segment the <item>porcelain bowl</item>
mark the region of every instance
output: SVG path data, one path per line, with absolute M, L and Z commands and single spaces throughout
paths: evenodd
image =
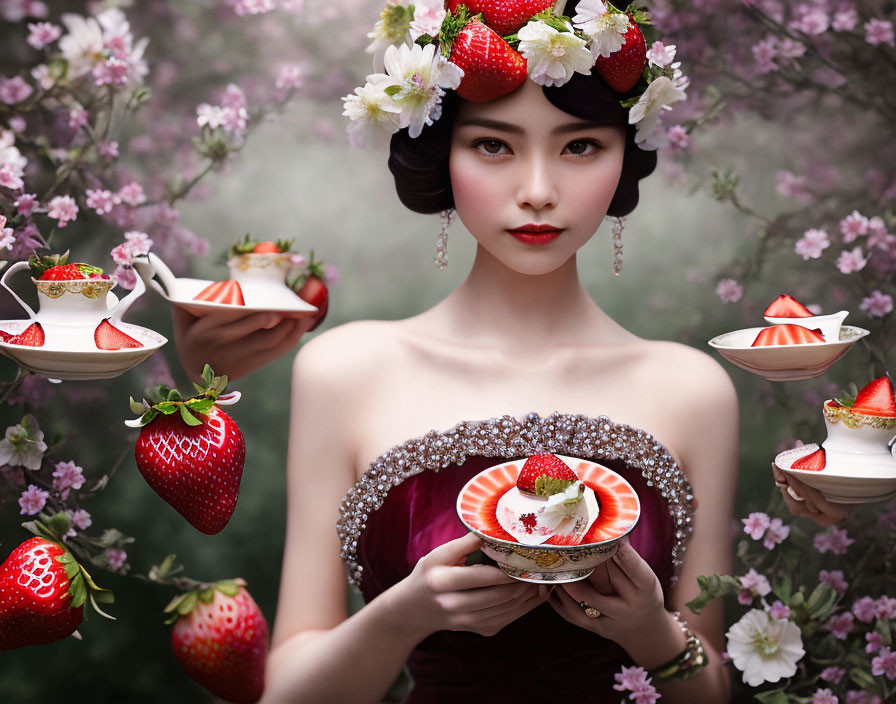
M 774 317 L 764 316 L 764 319 L 771 325 L 796 324 L 811 330 L 814 329 L 820 329 L 825 341 L 835 341 L 839 339 L 839 334 L 843 320 L 849 315 L 846 310 L 831 314 L 797 318 L 793 317 Z

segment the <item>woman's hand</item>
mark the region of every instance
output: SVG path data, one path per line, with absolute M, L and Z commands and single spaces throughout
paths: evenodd
M 791 474 L 786 474 L 772 462 L 772 468 L 776 486 L 782 491 L 782 495 L 789 510 L 795 516 L 805 516 L 820 526 L 827 527 L 841 523 L 849 516 L 851 505 L 833 503 L 824 498 L 822 494 L 795 477 Z
M 481 542 L 473 533 L 441 545 L 420 559 L 411 574 L 397 585 L 396 599 L 392 606 L 396 621 L 403 620 L 409 627 L 420 630 L 420 640 L 439 630 L 467 631 L 486 636 L 494 635 L 505 626 L 547 600 L 551 588 L 512 579 L 497 567 L 486 565 L 463 565 L 466 556 L 480 549 Z
M 654 632 L 656 625 L 669 617 L 665 610 L 662 588 L 652 569 L 625 539 L 614 556 L 597 567 L 589 578 L 561 585 L 553 591 L 549 603 L 564 619 L 619 644 L 628 651 L 648 634 Z M 589 607 L 599 612 L 599 616 L 589 616 L 585 610 Z
M 184 369 L 190 378 L 198 377 L 207 362 L 218 375 L 225 374 L 232 379 L 237 379 L 279 358 L 294 348 L 302 336 L 318 321 L 319 317 L 294 318 L 273 312 L 255 312 L 235 319 L 228 316 L 220 316 L 212 312 L 202 317 L 197 317 L 175 305 L 172 310 L 177 354 Z

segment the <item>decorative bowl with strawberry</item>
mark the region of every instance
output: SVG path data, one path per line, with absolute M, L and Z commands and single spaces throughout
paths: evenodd
M 464 486 L 457 499 L 457 512 L 463 524 L 483 541 L 482 553 L 494 560 L 505 573 L 521 581 L 562 583 L 584 579 L 600 564 L 616 553 L 620 542 L 635 526 L 640 515 L 640 502 L 633 488 L 620 475 L 597 463 L 561 455 L 543 454 L 493 466 L 479 473 Z
M 818 330 L 822 336 L 824 341 L 836 341 L 840 339 L 840 331 L 843 321 L 848 315 L 848 311 L 843 310 L 833 314 L 819 315 L 814 314 L 805 306 L 794 298 L 787 294 L 780 294 L 768 307 L 764 313 L 764 319 L 773 326 L 791 324 L 795 324 L 810 330 Z

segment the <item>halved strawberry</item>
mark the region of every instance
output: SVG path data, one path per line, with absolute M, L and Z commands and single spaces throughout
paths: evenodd
M 764 313 L 766 317 L 789 318 L 795 318 L 810 317 L 815 315 L 797 300 L 787 294 L 780 294 L 767 308 Z
M 229 280 L 212 283 L 195 296 L 193 300 L 205 301 L 233 305 L 245 306 L 245 303 L 240 285 L 235 281 Z
M 860 390 L 851 408 L 852 412 L 869 415 L 888 417 L 896 417 L 896 398 L 894 398 L 894 390 L 889 376 L 883 376 L 872 381 Z
M 527 78 L 527 61 L 494 31 L 477 19 L 467 19 L 466 7 L 462 6 L 454 19 L 455 27 L 461 27 L 452 40 L 448 38 L 451 45 L 449 60 L 465 72 L 456 92 L 463 98 L 472 102 L 488 101 L 509 93 L 518 88 Z
M 790 467 L 793 469 L 812 471 L 820 471 L 824 469 L 826 464 L 826 453 L 824 448 L 821 448 L 811 453 L 796 460 Z
M 39 323 L 33 323 L 22 332 L 16 335 L 12 335 L 4 332 L 3 339 L 5 343 L 33 347 L 40 347 L 44 345 L 45 339 L 44 331 Z
M 144 345 L 138 341 L 112 325 L 108 320 L 103 320 L 96 328 L 94 334 L 95 343 L 98 349 L 105 350 L 114 350 L 134 348 L 142 348 Z
M 466 5 L 472 14 L 482 13 L 485 23 L 500 35 L 509 35 L 518 31 L 533 16 L 544 10 L 554 6 L 554 0 L 449 0 L 445 8 L 450 12 L 455 12 L 460 4 Z
M 565 490 L 569 483 L 577 480 L 577 476 L 568 465 L 555 455 L 550 453 L 544 453 L 531 456 L 525 462 L 517 479 L 517 488 L 527 493 L 545 496 L 555 493 L 552 489 L 559 491 Z M 548 480 L 559 480 L 554 482 Z
M 607 57 L 598 57 L 594 66 L 610 87 L 621 93 L 625 93 L 632 89 L 641 79 L 647 60 L 647 47 L 642 31 L 630 15 L 630 23 L 621 48 Z
M 264 241 L 256 245 L 252 251 L 252 253 L 260 254 L 269 253 L 281 253 L 282 251 L 275 242 L 271 241 Z
M 825 341 L 820 329 L 810 329 L 794 324 L 782 324 L 765 328 L 759 332 L 751 346 L 785 345 L 815 343 Z

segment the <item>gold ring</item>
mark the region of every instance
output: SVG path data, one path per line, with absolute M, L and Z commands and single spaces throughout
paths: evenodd
M 601 614 L 601 612 L 584 601 L 579 601 L 578 604 L 579 606 L 584 612 L 587 617 L 593 619 L 598 618 Z

